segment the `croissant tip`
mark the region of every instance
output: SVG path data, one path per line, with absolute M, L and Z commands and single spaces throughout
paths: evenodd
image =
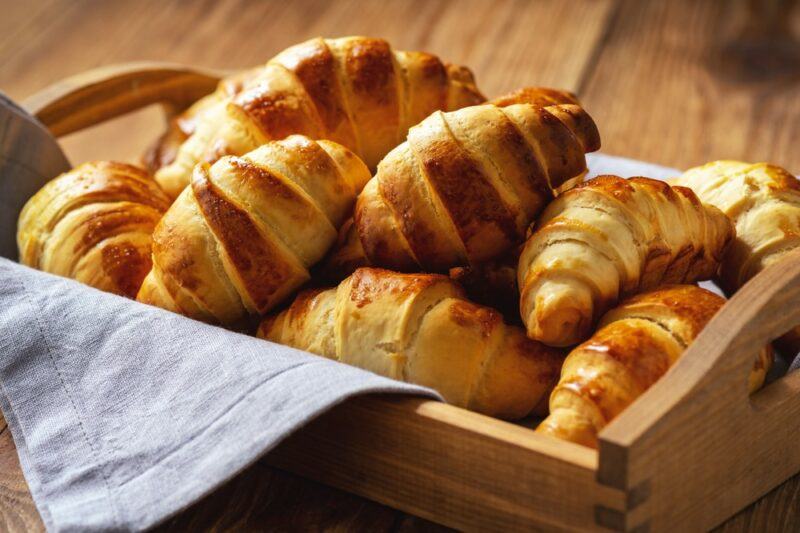
M 581 339 L 588 323 L 582 311 L 573 307 L 565 307 L 554 306 L 550 311 L 542 312 L 537 310 L 534 323 L 528 327 L 529 336 L 533 339 L 553 347 L 567 347 L 577 344 Z

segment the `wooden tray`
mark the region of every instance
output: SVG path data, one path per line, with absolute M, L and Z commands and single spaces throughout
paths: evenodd
M 700 530 L 714 527 L 800 470 L 800 372 L 789 374 L 748 398 L 746 382 L 754 353 L 765 344 L 800 322 L 800 254 L 799 250 L 749 281 L 721 310 L 673 368 L 660 381 L 601 432 L 598 451 L 539 435 L 531 430 L 445 404 L 418 399 L 372 396 L 350 400 L 296 433 L 269 455 L 268 460 L 280 467 L 446 525 L 467 530 L 552 529 L 607 529 L 625 531 Z M 57 136 L 77 131 L 151 104 L 162 103 L 169 115 L 214 89 L 219 73 L 153 63 L 138 63 L 100 69 L 65 80 L 28 99 L 23 105 Z

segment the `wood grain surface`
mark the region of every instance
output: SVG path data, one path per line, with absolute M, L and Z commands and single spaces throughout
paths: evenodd
M 91 68 L 114 63 L 150 59 L 226 69 L 246 67 L 263 62 L 283 48 L 308 37 L 362 34 L 386 37 L 397 49 L 425 49 L 453 62 L 470 65 L 483 91 L 490 97 L 523 85 L 550 85 L 576 91 L 600 127 L 604 151 L 682 168 L 718 158 L 766 159 L 800 173 L 800 10 L 794 1 L 639 1 L 635 0 L 551 1 L 471 0 L 250 2 L 243 0 L 220 2 L 142 1 L 0 0 L 0 90 L 19 100 L 60 79 Z M 271 467 L 264 460 L 162 526 L 161 530 L 313 530 L 438 531 L 441 527 L 374 503 L 300 478 Z M 64 144 L 73 164 L 93 158 L 135 159 L 163 126 L 160 110 L 150 109 L 66 138 Z M 22 477 L 10 432 L 0 417 L 0 531 L 40 530 L 42 525 Z M 800 518 L 800 479 L 797 475 L 720 527 L 724 531 L 794 531 Z

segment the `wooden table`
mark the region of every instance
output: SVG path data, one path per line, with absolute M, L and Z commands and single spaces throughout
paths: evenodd
M 250 2 L 243 0 L 211 2 L 28 0 L 0 0 L 0 89 L 18 100 L 60 78 L 105 64 L 144 59 L 166 60 L 222 68 L 239 68 L 261 63 L 288 45 L 310 37 L 361 34 L 385 37 L 399 49 L 423 49 L 472 68 L 483 91 L 490 97 L 523 85 L 547 85 L 575 90 L 600 127 L 604 151 L 682 168 L 721 158 L 772 161 L 800 174 L 800 9 L 791 1 L 692 1 L 649 2 L 633 0 L 556 1 L 457 1 L 439 0 Z M 202 501 L 164 524 L 163 529 L 234 529 L 415 531 L 442 529 L 434 524 L 277 470 L 261 461 Z M 134 159 L 161 128 L 159 113 L 151 109 L 63 140 L 73 163 L 93 158 Z M 0 530 L 40 530 L 42 525 L 23 478 L 10 432 L 0 417 Z M 796 530 L 800 517 L 800 474 L 722 525 L 724 531 Z

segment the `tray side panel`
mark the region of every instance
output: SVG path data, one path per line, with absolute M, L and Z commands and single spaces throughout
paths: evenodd
M 542 437 L 527 429 L 440 403 L 406 398 L 366 397 L 351 400 L 321 417 L 287 440 L 267 457 L 274 465 L 446 525 L 465 530 L 572 529 L 594 529 L 596 507 L 621 509 L 625 500 L 622 492 L 598 485 L 595 480 L 597 459 L 596 451 Z
M 720 406 L 705 411 L 705 415 L 726 421 L 714 427 L 698 427 L 689 416 L 670 418 L 671 431 L 653 435 L 647 455 L 630 455 L 630 483 L 646 488 L 648 496 L 636 513 L 623 514 L 620 529 L 629 530 L 646 527 L 652 531 L 705 530 L 712 528 L 762 496 L 800 470 L 800 444 L 798 426 L 800 419 L 800 373 L 794 373 L 771 385 L 754 397 L 752 405 L 742 409 Z

